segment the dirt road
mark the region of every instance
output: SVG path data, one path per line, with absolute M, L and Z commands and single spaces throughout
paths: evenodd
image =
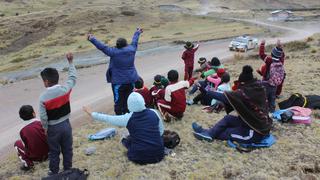
M 6 154 L 13 151 L 12 145 L 15 140 L 19 137 L 18 133 L 20 129 L 25 124 L 18 118 L 18 110 L 21 105 L 26 104 L 31 104 L 37 111 L 38 107 L 38 98 L 40 94 L 44 89 L 41 79 L 37 78 L 23 81 L 0 87 L 0 95 L 1 103 L 0 110 L 1 114 L 0 121 L 1 125 L 0 130 L 0 153 L 2 157 Z M 78 79 L 77 84 L 72 93 L 72 109 L 71 120 L 74 126 L 78 125 L 84 121 L 80 121 L 84 117 L 84 113 L 80 110 L 83 105 L 91 105 L 94 110 L 105 111 L 111 111 L 113 108 L 113 102 L 112 93 L 110 85 L 105 82 L 105 75 L 106 65 L 101 65 L 78 70 Z M 177 69 L 181 71 L 183 68 L 183 63 L 180 58 L 183 50 L 182 47 L 174 46 L 176 47 L 164 48 L 136 57 L 136 66 L 140 75 L 149 86 L 155 74 L 164 74 L 171 69 Z M 202 43 L 198 52 L 196 58 L 203 56 L 209 58 L 216 56 L 223 60 L 232 57 L 233 53 L 228 51 L 229 40 L 220 40 L 218 41 Z M 266 23 L 254 22 L 249 22 L 267 26 L 273 26 L 272 28 L 284 29 L 290 31 L 289 35 L 281 38 L 283 42 L 302 39 L 320 31 L 319 25 L 306 29 L 290 28 L 277 25 L 270 25 Z M 66 74 L 62 73 L 61 83 L 65 81 Z M 268 38 L 268 42 L 275 42 L 276 38 Z M 77 61 L 77 55 L 75 55 L 75 61 Z M 98 50 L 96 53 L 99 54 Z

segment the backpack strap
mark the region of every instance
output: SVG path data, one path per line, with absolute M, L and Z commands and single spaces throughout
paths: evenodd
M 299 93 L 298 93 L 293 94 L 297 97 L 302 97 L 304 100 L 303 106 L 301 107 L 306 107 L 307 103 L 307 98 L 303 95 Z

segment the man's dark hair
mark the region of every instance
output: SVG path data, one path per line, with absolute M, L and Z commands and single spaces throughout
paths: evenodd
M 20 108 L 19 113 L 20 118 L 26 121 L 31 119 L 35 118 L 33 112 L 34 114 L 34 110 L 32 106 L 30 105 L 24 105 Z
M 122 38 L 118 38 L 116 42 L 116 48 L 120 49 L 127 46 L 128 44 L 126 39 Z
M 59 79 L 59 75 L 58 71 L 54 68 L 46 68 L 42 71 L 40 72 L 42 73 L 40 73 L 43 80 L 43 81 L 48 80 L 49 84 L 49 86 L 52 86 L 58 84 Z
M 179 75 L 177 71 L 175 70 L 170 70 L 167 75 L 169 81 L 172 82 L 177 82 L 179 77 Z

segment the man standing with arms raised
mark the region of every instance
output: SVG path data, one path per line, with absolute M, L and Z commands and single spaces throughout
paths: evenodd
M 116 43 L 116 47 L 110 47 L 101 42 L 95 38 L 92 34 L 88 34 L 87 38 L 96 48 L 100 50 L 105 54 L 110 57 L 109 66 L 107 70 L 106 75 L 107 82 L 112 84 L 112 88 L 114 97 L 114 110 L 117 116 L 118 115 L 124 114 L 128 112 L 127 101 L 129 95 L 133 90 L 134 84 L 138 79 L 139 77 L 134 64 L 136 51 L 137 51 L 139 38 L 143 30 L 138 27 L 133 36 L 131 44 L 128 44 L 126 39 L 122 38 L 118 38 Z

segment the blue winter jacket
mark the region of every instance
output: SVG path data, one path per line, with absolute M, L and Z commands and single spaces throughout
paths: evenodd
M 90 42 L 94 45 L 105 54 L 110 57 L 110 61 L 108 69 L 106 73 L 106 76 L 107 82 L 114 84 L 120 85 L 123 84 L 128 84 L 133 83 L 137 81 L 139 77 L 134 64 L 136 51 L 137 51 L 139 36 L 140 38 L 140 31 L 136 31 L 132 39 L 132 43 L 127 46 L 120 49 L 114 47 L 110 47 L 101 42 L 94 37 L 90 39 Z

